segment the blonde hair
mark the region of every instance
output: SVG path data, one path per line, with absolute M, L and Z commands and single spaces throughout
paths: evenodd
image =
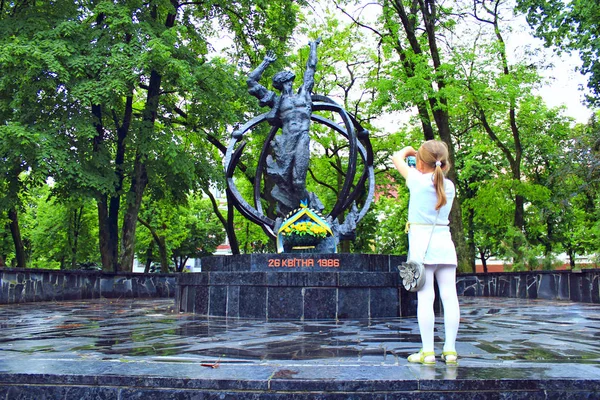
M 434 169 L 433 176 L 433 181 L 437 196 L 437 203 L 435 209 L 438 210 L 447 203 L 444 187 L 444 171 L 450 168 L 448 147 L 445 142 L 437 140 L 429 140 L 422 144 L 417 153 L 417 158 L 419 159 L 425 164 Z

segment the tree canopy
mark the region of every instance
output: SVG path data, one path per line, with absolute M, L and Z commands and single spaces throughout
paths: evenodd
M 181 271 L 187 259 L 211 254 L 226 238 L 234 253 L 274 251 L 273 243 L 261 230 L 247 222 L 225 199 L 223 160 L 231 133 L 246 121 L 265 111 L 247 92 L 245 78 L 270 49 L 277 54 L 277 62 L 265 74 L 264 80 L 285 67 L 302 76 L 309 38 L 322 37 L 314 92 L 334 98 L 371 132 L 378 197 L 369 216 L 360 223 L 357 241 L 341 243 L 340 251 L 404 254 L 407 244 L 401 227 L 406 219 L 407 191 L 388 158 L 396 149 L 434 138 L 445 140 L 451 151 L 453 168 L 449 175 L 458 188 L 451 225 L 463 272 L 474 269 L 475 259 L 501 258 L 517 269 L 553 267 L 557 254 L 565 253 L 574 267 L 578 256 L 598 254 L 600 230 L 600 125 L 591 110 L 588 124 L 576 123 L 559 108 L 551 108 L 535 92 L 546 83 L 540 72 L 548 66 L 533 47 L 517 53 L 507 43 L 521 32 L 514 32 L 514 19 L 525 15 L 537 34 L 553 49 L 579 51 L 592 95 L 589 103 L 598 105 L 600 74 L 598 33 L 599 5 L 591 0 L 565 2 L 549 0 L 492 1 L 458 2 L 379 0 L 368 3 L 340 0 L 325 3 L 252 0 L 185 2 L 174 0 L 78 1 L 17 1 L 0 3 L 0 266 L 77 268 L 97 264 L 107 271 L 130 271 L 134 260 Z M 334 203 L 347 167 L 347 144 L 344 138 L 313 123 L 311 159 L 307 184 L 326 205 Z M 256 163 L 267 130 L 260 127 L 250 134 L 236 174 L 240 190 L 251 199 Z M 267 187 L 261 186 L 263 209 L 273 213 L 274 205 Z
M 589 75 L 588 86 L 592 94 L 588 99 L 594 106 L 600 106 L 600 3 L 595 0 L 572 0 L 567 2 L 560 0 L 517 0 L 518 10 L 525 12 L 529 23 L 535 30 L 536 35 L 544 40 L 547 46 L 554 48 L 557 52 L 568 51 L 574 51 L 578 53 L 582 61 L 581 74 Z

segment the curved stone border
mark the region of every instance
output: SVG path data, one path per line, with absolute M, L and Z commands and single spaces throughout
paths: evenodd
M 577 271 L 545 271 L 511 272 L 480 274 L 462 274 L 457 277 L 457 290 L 459 295 L 468 296 L 503 297 L 534 299 L 561 300 L 600 304 L 600 270 L 596 269 Z
M 0 304 L 42 301 L 54 301 L 101 298 L 125 298 L 176 297 L 177 274 L 115 274 L 92 271 L 73 271 L 0 268 Z M 581 271 L 550 271 L 510 272 L 479 274 L 462 274 L 457 277 L 458 295 L 471 296 L 524 298 L 531 299 L 566 300 L 600 304 L 600 269 L 590 269 Z M 341 282 L 344 287 L 352 287 L 351 282 L 358 284 L 357 278 L 373 282 L 375 277 L 364 274 L 378 272 L 391 274 L 383 279 L 381 274 L 377 279 L 394 280 L 395 266 L 403 257 L 394 256 L 337 254 L 330 258 L 340 260 L 337 268 L 334 263 L 325 261 L 317 268 L 303 267 L 302 259 L 315 257 L 310 255 L 288 256 L 285 265 L 281 260 L 276 267 L 275 262 L 269 267 L 270 254 L 254 254 L 245 256 L 212 257 L 204 259 L 203 269 L 207 272 L 263 272 L 262 281 L 265 285 L 275 280 L 287 280 L 297 287 L 299 282 L 310 283 L 320 279 L 313 273 L 333 273 L 335 278 L 331 283 Z M 209 278 L 192 278 L 193 274 L 184 274 L 186 280 Z M 415 300 L 411 297 L 405 299 L 405 306 Z M 218 289 L 214 289 L 210 296 L 215 296 Z M 339 272 L 345 272 L 340 281 Z M 219 279 L 217 275 L 213 275 L 212 280 Z M 327 287 L 321 282 L 319 288 Z M 402 291 L 397 297 L 403 298 Z M 353 271 L 354 275 L 345 275 Z M 247 262 L 249 256 L 252 262 Z
M 98 271 L 73 271 L 29 269 L 0 269 L 0 304 L 46 301 L 57 301 L 104 298 L 139 298 L 162 297 L 174 297 L 176 284 L 176 274 L 123 274 L 105 273 Z

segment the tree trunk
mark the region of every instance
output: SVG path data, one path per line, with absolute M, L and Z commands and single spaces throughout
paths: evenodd
M 250 242 L 247 240 L 245 240 L 244 247 L 244 253 L 246 254 L 250 253 Z M 250 234 L 249 229 L 250 231 L 250 226 L 247 222 L 246 227 L 246 238 L 248 238 Z
M 150 268 L 153 258 L 152 244 L 150 244 L 146 252 L 146 259 L 144 271 L 144 274 L 148 274 L 150 270 Z
M 69 221 L 70 228 L 69 226 L 68 240 L 71 252 L 70 269 L 76 269 L 77 265 L 77 258 L 79 238 L 80 234 L 82 221 L 83 211 L 83 207 L 80 207 L 69 212 L 70 216 Z
M 10 229 L 12 236 L 15 248 L 15 252 L 17 263 L 17 268 L 26 268 L 26 254 L 20 231 L 17 209 L 11 208 L 8 213 L 9 223 Z
M 133 110 L 132 107 L 133 97 L 129 96 L 126 101 L 125 111 L 122 124 L 117 128 L 117 136 L 115 160 L 115 167 L 116 183 L 114 193 L 110 198 L 108 213 L 108 227 L 110 248 L 112 263 L 112 269 L 115 273 L 121 270 L 119 255 L 119 218 L 121 198 L 120 194 L 123 190 L 124 174 L 124 168 L 126 148 L 125 143 L 129 130 Z
M 176 272 L 183 272 L 186 264 L 189 259 L 189 257 L 185 256 L 181 256 L 179 257 L 173 257 L 173 260 L 175 264 L 175 268 Z
M 217 213 L 218 218 L 220 219 L 222 223 L 225 222 L 226 231 L 230 246 L 232 254 L 235 255 L 239 255 L 240 253 L 239 244 L 235 233 L 234 220 L 234 214 L 233 197 L 228 189 L 226 190 L 227 200 L 227 204 L 228 214 L 226 222 L 222 217 L 220 213 L 221 212 Z M 213 209 L 215 204 L 213 201 Z
M 443 94 L 446 84 L 443 72 L 440 70 L 441 64 L 435 31 L 436 14 L 435 1 L 428 1 L 424 3 L 421 1 L 421 10 L 426 29 L 430 52 L 436 74 L 434 78 L 438 88 L 438 96 L 429 98 L 430 104 L 441 140 L 447 144 L 449 151 L 449 159 L 451 167 L 446 176 L 453 182 L 458 183 L 458 178 L 455 166 L 455 151 L 451 136 L 447 99 Z M 455 244 L 458 258 L 458 266 L 462 271 L 473 270 L 475 267 L 474 254 L 470 253 L 469 248 L 465 239 L 462 216 L 461 199 L 457 197 L 454 202 L 450 214 L 450 226 L 452 238 Z
M 337 194 L 339 194 L 343 187 L 345 176 L 342 174 L 343 168 L 342 162 L 340 157 L 336 155 L 334 159 L 335 163 L 335 169 L 337 172 Z M 350 240 L 340 240 L 338 245 L 338 249 L 339 253 L 350 253 Z M 345 219 L 344 213 L 340 213 L 340 214 L 337 218 L 340 225 L 344 223 L 344 217 Z
M 575 259 L 576 255 L 572 249 L 571 248 L 568 252 L 569 259 L 570 269 L 574 269 L 575 267 Z
M 427 105 L 424 99 L 418 99 L 417 97 L 414 101 L 418 111 L 424 134 L 426 140 L 430 140 L 434 139 L 434 133 Z M 415 78 L 415 65 L 407 55 L 406 50 L 400 41 L 396 38 L 394 46 L 395 49 L 398 54 L 404 71 L 409 78 Z M 410 30 L 413 35 L 407 35 L 414 39 L 414 23 L 407 17 L 403 6 L 399 5 L 395 7 L 403 23 L 405 30 Z M 386 25 L 391 36 L 398 36 L 398 32 L 394 30 L 392 21 L 386 18 Z M 420 48 L 417 41 L 414 45 L 419 49 L 419 55 L 420 53 Z M 385 12 L 383 16 L 388 16 Z
M 476 273 L 475 254 L 476 256 L 477 252 L 474 236 L 475 238 L 474 217 L 474 213 L 472 209 L 468 209 L 467 212 L 468 213 L 467 217 L 467 221 L 468 226 L 467 227 L 468 237 L 466 242 L 468 243 L 468 253 L 470 254 L 473 261 L 472 266 L 472 270 L 471 268 L 472 273 Z
M 99 232 L 99 242 L 100 252 L 103 269 L 106 272 L 118 272 L 118 230 L 115 223 L 111 217 L 109 217 L 109 208 L 107 202 L 107 196 L 101 196 L 97 203 L 98 210 Z
M 134 258 L 135 242 L 135 234 L 138 215 L 144 192 L 148 182 L 148 178 L 145 161 L 146 161 L 146 156 L 140 147 L 137 148 L 134 164 L 134 170 L 130 189 L 128 195 L 128 205 L 124 219 L 122 229 L 122 244 L 121 249 L 122 253 L 120 266 L 120 270 L 125 271 L 132 271 Z M 142 121 L 139 130 L 139 137 L 140 143 L 145 143 L 151 139 L 155 130 L 155 123 L 159 102 L 162 77 L 156 70 L 151 71 L 145 107 L 142 116 Z M 170 21 L 172 15 L 168 15 L 167 21 Z M 172 27 L 173 19 L 170 26 L 166 27 Z
M 127 201 L 128 206 L 123 220 L 121 240 L 121 256 L 119 268 L 122 271 L 132 271 L 135 254 L 135 235 L 139 211 L 145 189 L 148 183 L 148 176 L 145 162 L 147 157 L 141 146 L 137 147 L 135 156 L 132 179 Z M 138 142 L 143 145 L 152 139 L 155 129 L 155 122 L 159 105 L 162 76 L 157 70 L 151 70 L 146 99 L 146 103 L 142 115 L 142 119 L 138 133 Z M 125 117 L 121 129 L 129 128 L 132 105 L 132 95 L 127 101 Z M 167 14 L 164 28 L 169 29 L 174 26 L 176 19 L 176 14 Z M 152 18 L 157 21 L 159 17 L 158 8 L 154 5 L 151 11 Z M 177 10 L 178 2 L 172 1 L 173 5 Z
M 508 93 L 510 103 L 509 110 L 509 122 L 514 144 L 514 157 L 510 149 L 499 140 L 489 126 L 485 128 L 488 133 L 493 132 L 489 135 L 498 145 L 500 149 L 504 152 L 510 164 L 513 178 L 517 182 L 521 183 L 521 173 L 520 173 L 522 154 L 522 145 L 520 139 L 520 133 L 516 121 L 516 99 Z M 487 23 L 493 26 L 497 42 L 499 46 L 499 56 L 501 61 L 503 74 L 506 77 L 510 77 L 511 73 L 508 62 L 506 52 L 506 46 L 500 28 L 497 8 L 484 8 L 491 18 L 490 20 L 480 17 L 477 12 L 477 3 L 474 3 L 474 16 L 481 22 Z M 515 204 L 513 225 L 519 232 L 523 232 L 525 227 L 524 214 L 524 198 L 518 192 L 521 188 L 517 187 L 517 192 L 515 198 Z M 513 250 L 518 258 L 523 258 L 523 244 L 520 239 L 516 238 L 513 241 Z M 485 112 L 478 106 L 480 115 Z
M 159 236 L 161 237 L 158 237 L 159 242 L 158 246 L 161 263 L 161 272 L 164 273 L 168 273 L 169 271 L 169 262 L 166 245 L 164 236 Z
M 149 230 L 152 236 L 154 241 L 158 248 L 161 265 L 161 272 L 165 273 L 169 273 L 169 264 L 165 239 L 165 237 L 157 234 L 159 233 L 146 221 L 138 217 L 137 220 Z M 151 250 L 151 247 L 148 249 Z
M 75 220 L 76 216 L 73 211 L 69 211 L 69 216 L 68 220 L 69 228 L 68 226 L 69 232 L 67 232 L 67 240 L 70 250 L 70 269 L 72 270 L 76 268 L 77 258 L 77 248 L 76 239 L 77 241 L 76 226 L 75 228 L 76 222 Z
M 215 214 L 225 229 L 232 253 L 233 254 L 240 254 L 238 241 L 235 233 L 234 226 L 234 209 L 231 195 L 228 189 L 226 191 L 227 204 L 228 214 L 227 219 L 223 216 L 219 208 L 219 204 L 212 193 L 209 188 L 202 188 L 203 192 L 208 196 L 210 200 Z
M 449 215 L 451 235 L 456 248 L 458 263 L 458 267 L 460 271 L 475 270 L 475 262 L 474 253 L 471 252 L 465 238 L 462 215 L 461 199 L 457 196 L 456 196 Z M 451 167 L 447 175 L 448 179 L 456 183 L 458 178 L 454 164 L 454 149 L 453 145 L 449 144 Z
M 134 87 L 130 86 L 125 105 L 122 122 L 119 126 L 115 116 L 115 123 L 117 127 L 117 134 L 115 160 L 115 169 L 116 181 L 113 194 L 109 197 L 103 193 L 98 195 L 99 242 L 103 270 L 116 272 L 120 271 L 119 260 L 119 234 L 118 223 L 120 208 L 121 194 L 124 178 L 124 164 L 126 148 L 125 141 L 131 124 L 133 112 L 133 97 Z M 103 110 L 101 104 L 92 104 L 93 123 L 96 133 L 93 142 L 93 151 L 96 153 L 100 152 L 105 141 L 105 129 L 103 123 Z M 100 24 L 105 17 L 104 13 L 97 16 L 97 23 Z M 129 43 L 132 37 L 129 33 L 125 38 L 125 42 Z
M 117 137 L 115 161 L 115 168 L 116 182 L 114 193 L 110 198 L 105 194 L 99 194 L 97 202 L 98 210 L 99 232 L 99 244 L 103 269 L 105 271 L 119 272 L 119 253 L 118 248 L 119 240 L 118 221 L 120 205 L 120 194 L 124 177 L 123 172 L 123 168 L 125 149 L 124 141 L 128 131 L 131 117 L 131 111 L 132 97 L 127 97 L 125 113 L 123 123 L 117 130 Z M 105 139 L 104 132 L 104 127 L 102 121 L 102 107 L 99 105 L 92 105 L 92 113 L 94 117 L 94 124 L 96 131 L 96 135 L 93 141 L 93 151 L 96 153 L 100 152 Z
M 140 156 L 136 156 L 134 167 L 134 175 L 132 179 L 131 186 L 128 196 L 128 206 L 123 221 L 122 232 L 121 261 L 119 266 L 119 270 L 125 272 L 131 272 L 133 269 L 133 265 L 135 254 L 135 235 L 139 211 L 142 200 L 143 194 L 148 182 L 148 178 L 145 164 L 140 160 Z
M 482 263 L 483 271 L 483 273 L 488 273 L 487 260 L 485 254 L 485 252 L 480 252 L 480 259 Z

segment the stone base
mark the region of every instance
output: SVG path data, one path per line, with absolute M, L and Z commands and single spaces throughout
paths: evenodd
M 206 257 L 201 260 L 202 272 L 179 275 L 175 307 L 180 311 L 202 315 L 241 318 L 256 318 L 266 320 L 318 320 L 359 319 L 416 316 L 416 294 L 408 292 L 401 288 L 396 267 L 406 258 L 398 256 L 354 254 L 251 254 L 250 255 Z

